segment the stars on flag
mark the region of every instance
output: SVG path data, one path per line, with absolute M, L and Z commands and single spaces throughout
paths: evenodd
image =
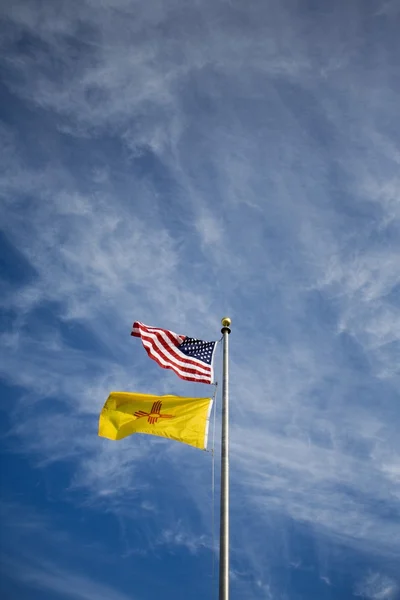
M 183 343 L 179 346 L 179 350 L 189 357 L 196 358 L 208 364 L 211 364 L 215 345 L 216 342 L 206 342 L 204 341 L 186 337 Z

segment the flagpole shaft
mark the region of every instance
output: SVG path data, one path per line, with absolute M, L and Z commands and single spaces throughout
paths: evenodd
M 229 318 L 222 319 L 223 349 L 223 371 L 222 394 L 222 424 L 221 447 L 221 469 L 220 514 L 220 549 L 219 572 L 219 600 L 229 600 L 229 338 L 230 330 L 229 326 L 231 322 Z

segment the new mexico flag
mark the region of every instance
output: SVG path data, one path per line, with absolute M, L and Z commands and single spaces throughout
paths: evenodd
M 119 440 L 135 433 L 143 433 L 170 438 L 205 450 L 207 446 L 209 419 L 213 402 L 212 398 L 197 398 L 175 396 L 171 395 L 157 396 L 139 393 L 119 392 L 111 392 L 101 412 L 99 422 L 99 436 L 114 440 Z

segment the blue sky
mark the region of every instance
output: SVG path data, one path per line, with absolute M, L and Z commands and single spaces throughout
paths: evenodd
M 232 600 L 400 599 L 400 351 L 400 135 L 399 104 L 400 6 L 397 0 L 342 0 L 323 2 L 286 0 L 244 1 L 14 0 L 0 6 L 1 126 L 0 232 L 1 418 L 1 596 L 6 600 L 128 600 L 214 598 L 211 474 L 211 455 L 177 443 L 139 435 L 114 443 L 97 437 L 98 414 L 110 390 L 205 396 L 210 387 L 186 383 L 149 360 L 140 343 L 129 335 L 134 319 L 206 340 L 219 339 L 221 316 L 231 315 L 231 594 Z M 221 356 L 217 352 L 215 367 L 220 374 Z

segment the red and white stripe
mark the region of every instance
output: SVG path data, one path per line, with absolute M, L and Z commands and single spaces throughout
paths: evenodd
M 147 326 L 140 322 L 134 322 L 131 335 L 135 337 L 140 337 L 149 357 L 156 361 L 162 368 L 171 369 L 181 378 L 188 381 L 210 384 L 213 382 L 213 370 L 212 365 L 208 365 L 202 361 L 195 358 L 186 356 L 185 354 L 179 351 L 179 345 L 185 340 L 186 336 L 177 334 L 168 330 L 157 328 Z

